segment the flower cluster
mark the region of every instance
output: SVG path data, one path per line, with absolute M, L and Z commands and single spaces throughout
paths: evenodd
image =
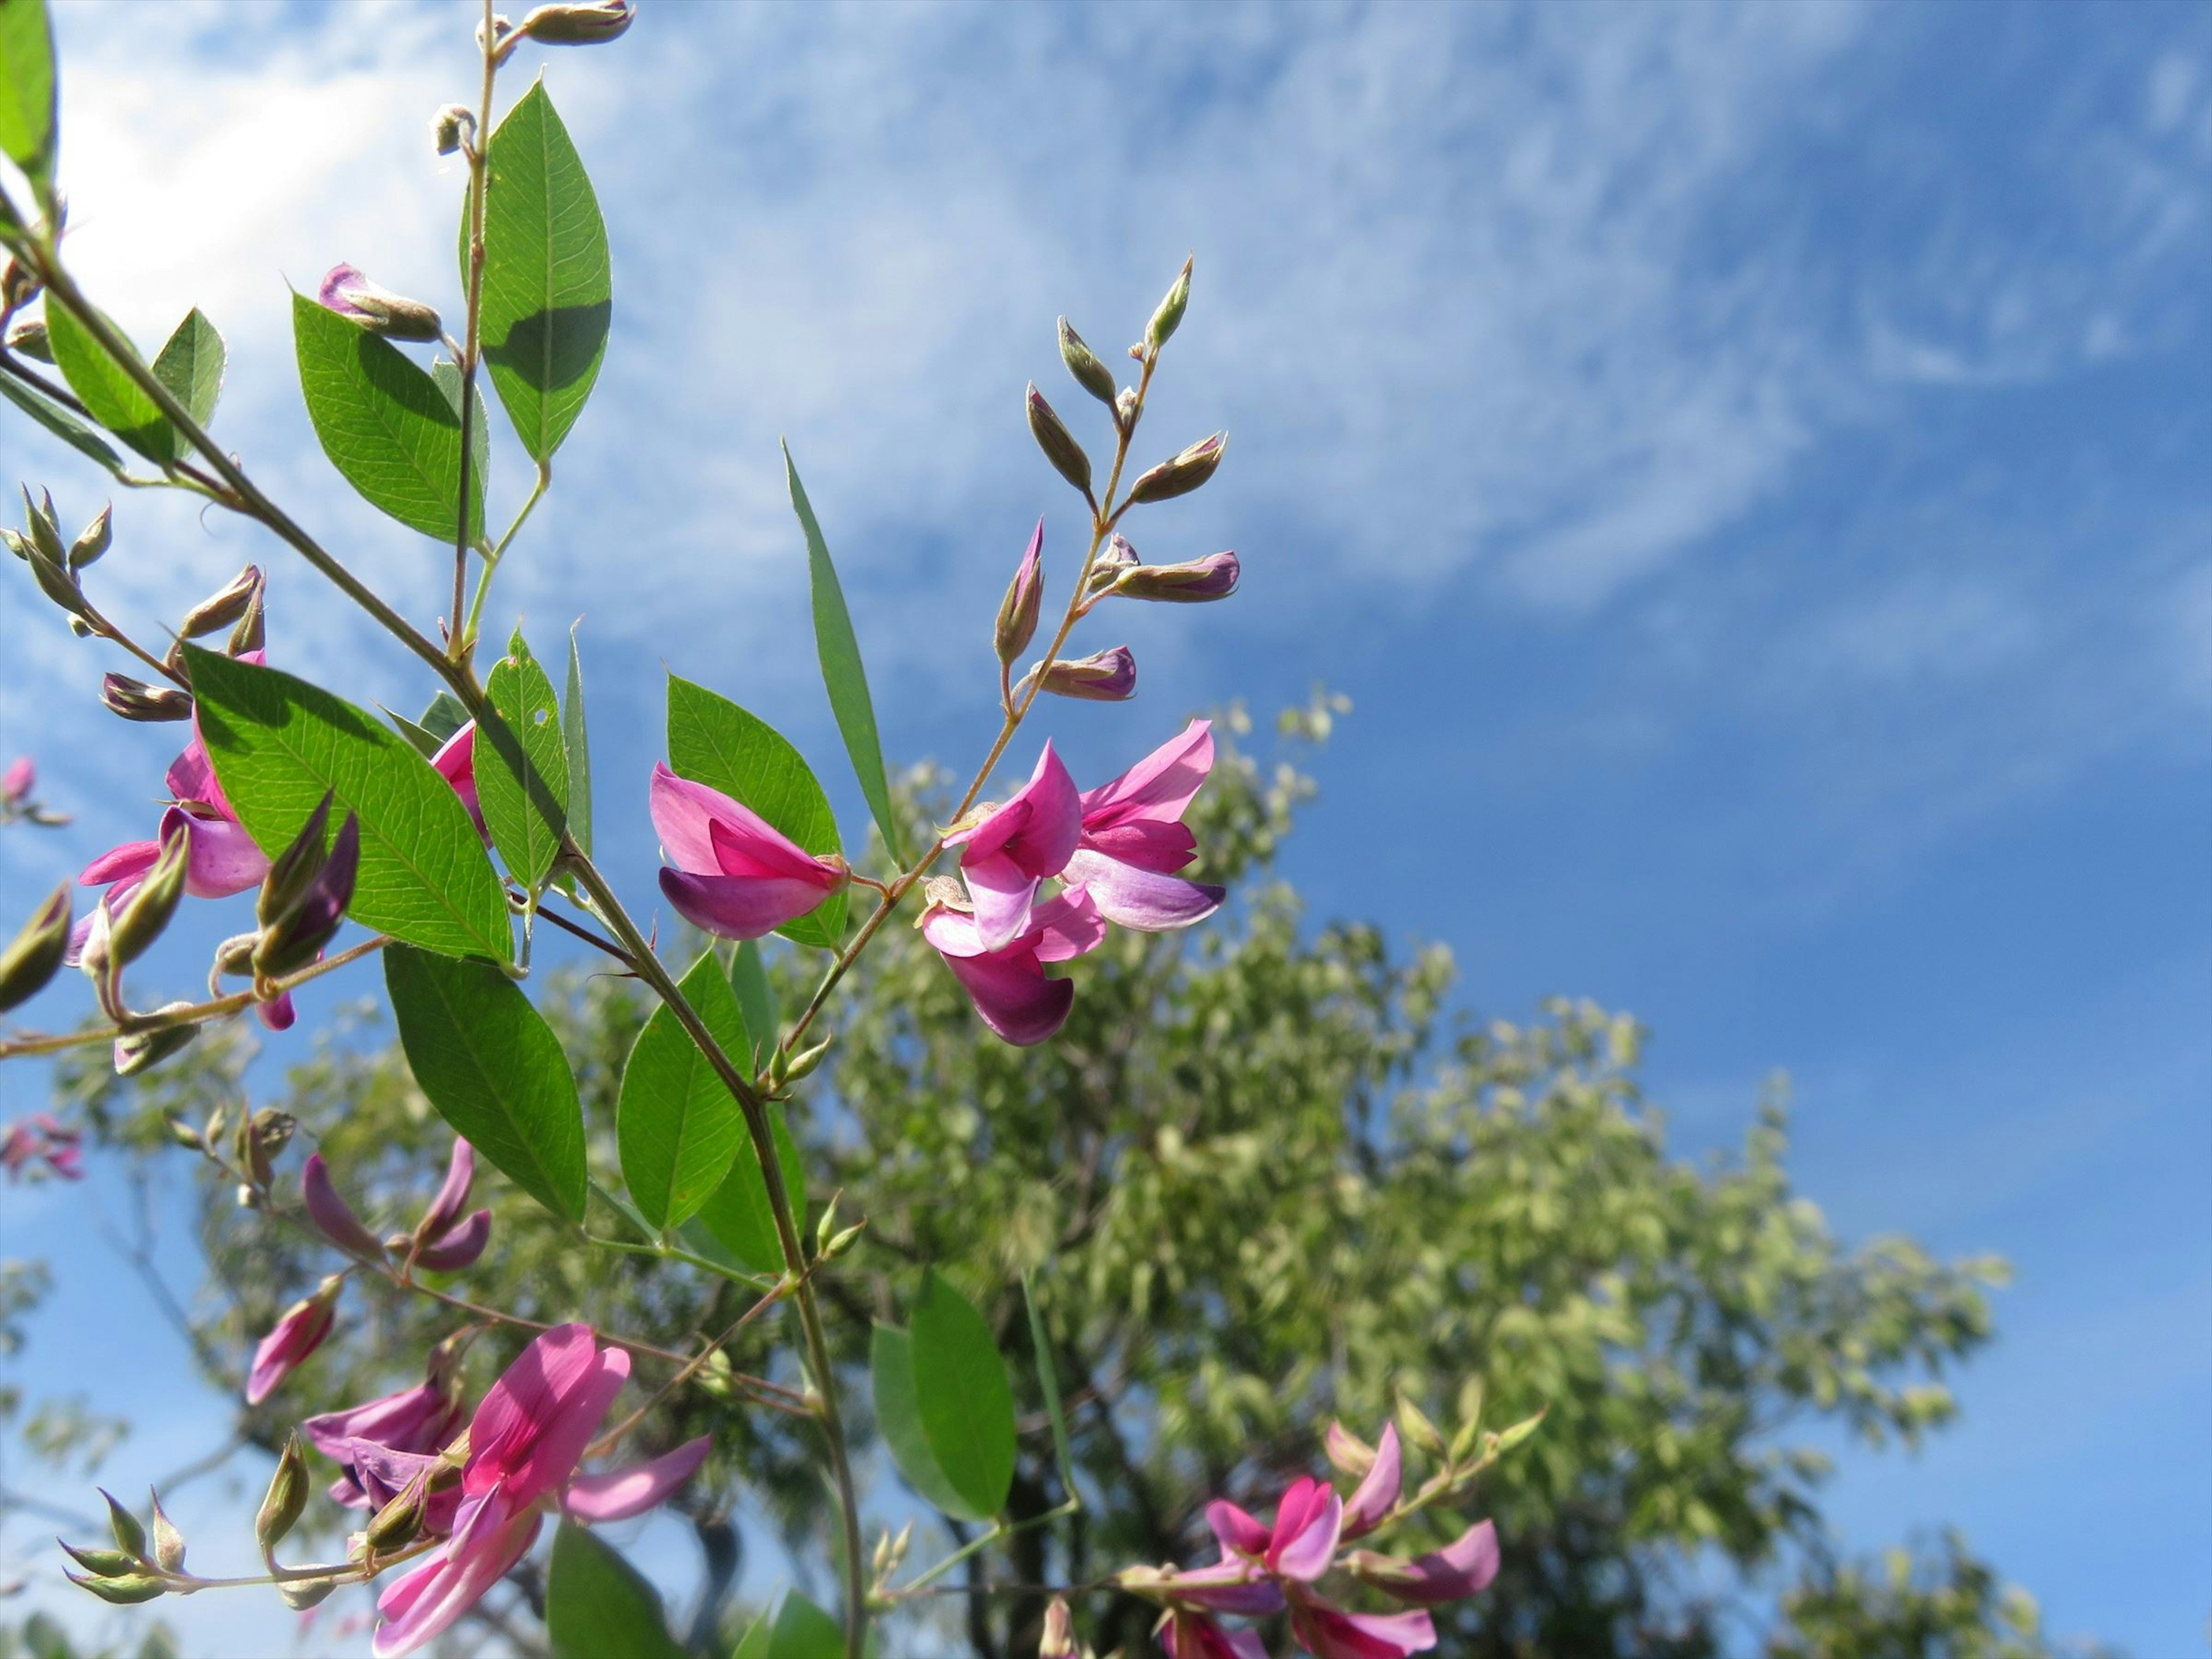
M 1119 1575 L 1121 1586 L 1164 1607 L 1159 1638 L 1170 1659 L 1267 1659 L 1256 1632 L 1224 1628 L 1216 1615 L 1262 1618 L 1287 1611 L 1293 1638 L 1313 1659 L 1401 1659 L 1436 1646 L 1436 1631 L 1426 1607 L 1469 1597 L 1487 1588 L 1500 1564 L 1493 1523 L 1479 1522 L 1443 1549 L 1407 1559 L 1343 1547 L 1411 1512 L 1401 1501 L 1402 1460 L 1396 1430 L 1389 1426 L 1371 1452 L 1338 1425 L 1331 1425 L 1332 1454 L 1342 1446 L 1368 1467 L 1348 1501 L 1325 1482 L 1302 1477 L 1283 1493 L 1270 1524 L 1223 1498 L 1208 1504 L 1206 1516 L 1221 1550 L 1216 1565 L 1190 1571 L 1135 1567 Z M 1409 1607 L 1388 1613 L 1352 1613 L 1323 1596 L 1316 1586 L 1337 1569 Z
M 71 1181 L 82 1179 L 80 1131 L 64 1125 L 50 1113 L 42 1112 L 13 1121 L 0 1137 L 0 1165 L 12 1180 L 20 1180 L 40 1165 L 51 1175 Z

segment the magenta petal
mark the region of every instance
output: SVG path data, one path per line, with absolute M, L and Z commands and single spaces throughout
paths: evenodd
M 494 1515 L 488 1504 L 477 1511 L 483 1519 L 455 1534 L 444 1550 L 390 1585 L 379 1599 L 379 1611 L 385 1616 L 371 1644 L 374 1659 L 401 1659 L 448 1628 L 500 1581 L 528 1551 L 539 1529 L 543 1516 L 532 1507 L 509 1514 L 502 1504 Z
M 661 889 L 671 905 L 688 921 L 711 934 L 737 939 L 757 939 L 819 907 L 828 895 L 823 888 L 809 882 L 784 878 L 698 875 L 665 866 L 658 872 Z
M 472 1186 L 475 1164 L 473 1148 L 465 1138 L 457 1137 L 449 1157 L 448 1169 L 438 1192 L 417 1226 L 423 1235 L 435 1236 L 445 1232 L 461 1213 Z
M 1034 952 L 1017 948 L 999 953 L 964 957 L 946 955 L 944 959 L 970 999 L 985 1024 L 1003 1040 L 1017 1047 L 1034 1046 L 1054 1036 L 1065 1023 L 1073 1001 L 1073 981 L 1045 978 Z
M 487 1207 L 478 1210 L 417 1250 L 415 1260 L 417 1266 L 438 1272 L 455 1272 L 469 1267 L 481 1255 L 488 1243 L 493 1214 Z
M 1210 1619 L 1192 1613 L 1171 1618 L 1158 1638 L 1169 1659 L 1269 1659 L 1259 1633 L 1248 1630 L 1228 1632 Z
M 1197 843 L 1194 832 L 1182 821 L 1163 822 L 1139 819 L 1085 829 L 1080 842 L 1083 848 L 1138 868 L 1164 873 L 1173 873 L 1184 868 L 1195 858 Z
M 649 790 L 649 810 L 665 853 L 681 869 L 699 875 L 728 874 L 811 880 L 826 887 L 832 879 L 817 860 L 744 805 L 710 787 L 677 776 L 665 763 L 657 763 Z
M 1205 1512 L 1207 1522 L 1225 1552 L 1255 1557 L 1266 1552 L 1272 1535 L 1270 1528 L 1237 1505 L 1223 1498 L 1208 1503 Z
M 1320 1490 L 1325 1495 L 1316 1505 L 1310 1501 L 1304 1519 L 1288 1537 L 1284 1536 L 1284 1522 L 1279 1516 L 1275 1540 L 1268 1552 L 1267 1564 L 1271 1570 L 1285 1578 L 1310 1583 L 1329 1571 L 1339 1543 L 1343 1510 L 1341 1500 L 1334 1491 L 1324 1486 Z
M 1029 782 L 1007 803 L 973 830 L 963 865 L 1003 852 L 1025 873 L 1040 878 L 1057 875 L 1076 847 L 1082 830 L 1080 798 L 1067 771 L 1048 739 Z
M 1115 779 L 1082 795 L 1081 806 L 1085 829 L 1091 831 L 1116 823 L 1140 820 L 1167 822 L 1180 819 L 1206 777 L 1215 757 L 1209 720 L 1194 720 L 1181 732 Z
M 598 1346 L 590 1326 L 571 1322 L 534 1338 L 493 1384 L 476 1410 L 471 1426 L 471 1451 L 465 1485 L 471 1493 L 480 1493 L 511 1473 L 528 1454 L 544 1428 L 598 1371 Z
M 328 1334 L 334 1319 L 335 1290 L 327 1294 L 320 1291 L 292 1305 L 255 1349 L 244 1395 L 247 1404 L 258 1405 L 283 1382 L 288 1376 L 317 1350 Z M 326 1285 L 335 1285 L 335 1280 L 325 1280 Z
M 1445 1548 L 1398 1565 L 1387 1582 L 1378 1581 L 1379 1587 L 1395 1600 L 1430 1606 L 1460 1600 L 1480 1593 L 1492 1583 L 1500 1568 L 1500 1550 L 1493 1522 L 1479 1522 Z
M 288 992 L 280 994 L 275 998 L 254 1004 L 256 1017 L 264 1028 L 273 1032 L 289 1030 L 296 1021 L 296 1009 L 291 994 Z
M 228 802 L 222 799 L 221 789 L 195 720 L 193 738 L 184 750 L 173 761 L 165 775 L 165 783 L 173 800 L 211 805 L 220 804 L 228 815 Z
M 466 809 L 480 836 L 488 836 L 473 773 L 473 757 L 477 725 L 472 720 L 457 729 L 431 757 L 431 765 L 453 787 Z
M 1411 1654 L 1432 1649 L 1437 1643 L 1433 1624 L 1427 1612 L 1419 1611 L 1385 1615 L 1350 1613 L 1319 1601 L 1308 1601 L 1292 1608 L 1292 1630 L 1297 1640 L 1316 1659 L 1404 1659 Z
M 617 1471 L 576 1477 L 568 1483 L 562 1502 L 567 1513 L 578 1519 L 595 1522 L 612 1522 L 632 1517 L 658 1505 L 689 1480 L 702 1463 L 711 1446 L 711 1437 L 702 1436 L 655 1459 Z
M 1177 1603 L 1201 1607 L 1215 1611 L 1255 1617 L 1267 1616 L 1280 1610 L 1285 1601 L 1280 1589 L 1273 1581 L 1259 1574 L 1255 1564 L 1231 1555 L 1212 1567 L 1188 1571 L 1178 1571 L 1163 1582 L 1160 1589 Z
M 309 1417 L 300 1425 L 301 1431 L 316 1449 L 342 1462 L 340 1448 L 353 1439 L 370 1442 L 389 1449 L 404 1452 L 429 1452 L 442 1443 L 457 1425 L 458 1413 L 444 1386 L 428 1380 L 406 1389 L 343 1410 Z
M 970 957 L 983 955 L 985 950 L 972 915 L 934 905 L 925 913 L 919 925 L 925 941 L 945 957 Z
M 1089 894 L 1080 888 L 1069 888 L 1032 908 L 1030 915 L 1030 929 L 1025 937 L 1033 953 L 1042 963 L 1073 960 L 1097 948 L 1106 939 L 1106 923 Z
M 179 821 L 186 824 L 190 838 L 185 884 L 188 893 L 201 898 L 220 898 L 258 884 L 269 871 L 270 862 L 241 825 L 228 818 L 198 817 L 172 806 L 163 816 L 161 832 L 165 838 Z
M 1347 1540 L 1358 1538 L 1374 1529 L 1395 1505 L 1401 1494 L 1402 1477 L 1401 1449 L 1395 1425 L 1387 1424 L 1376 1448 L 1374 1462 L 1343 1510 L 1341 1538 Z
M 303 1204 L 313 1224 L 337 1248 L 374 1261 L 382 1260 L 381 1243 L 358 1219 L 337 1189 L 324 1157 L 318 1152 L 307 1158 L 301 1177 Z
M 102 885 L 143 877 L 158 860 L 161 846 L 157 840 L 122 844 L 99 856 L 84 867 L 78 878 L 80 885 Z
M 1164 931 L 1190 926 L 1212 914 L 1224 899 L 1226 888 L 1140 869 L 1092 851 L 1079 851 L 1069 861 L 1066 872 L 1066 882 L 1088 892 L 1106 920 L 1139 931 Z
M 963 863 L 963 873 L 974 905 L 975 923 L 982 948 L 988 951 L 1003 949 L 1026 931 L 1030 909 L 1040 884 L 1039 876 L 1027 872 L 1014 858 L 1000 851 Z

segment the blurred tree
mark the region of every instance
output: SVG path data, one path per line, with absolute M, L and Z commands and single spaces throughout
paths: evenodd
M 1011 1510 L 1036 1516 L 1060 1498 L 1015 1279 L 1030 1272 L 1068 1403 L 1083 1514 L 977 1553 L 967 1583 L 1090 1583 L 1127 1564 L 1200 1559 L 1205 1500 L 1219 1492 L 1264 1509 L 1287 1478 L 1314 1468 L 1331 1417 L 1370 1438 L 1402 1400 L 1454 1431 L 1548 1413 L 1538 1434 L 1487 1474 L 1477 1498 L 1504 1539 L 1504 1570 L 1487 1595 L 1441 1615 L 1442 1651 L 1472 1656 L 1717 1656 L 1746 1616 L 1770 1626 L 1773 1659 L 2018 1659 L 2049 1652 L 1984 1570 L 1955 1551 L 1936 1577 L 1896 1580 L 1827 1564 L 1817 1495 L 1827 1460 L 1791 1436 L 1810 1425 L 1908 1446 L 1954 1413 L 1946 1372 L 1989 1339 L 1993 1261 L 1936 1261 L 1903 1239 L 1846 1246 L 1789 1183 L 1779 1093 L 1761 1104 L 1740 1157 L 1696 1166 L 1668 1158 L 1662 1119 L 1637 1089 L 1638 1026 L 1584 1004 L 1552 1003 L 1537 1024 L 1469 1028 L 1444 1016 L 1453 963 L 1440 945 L 1399 957 L 1371 926 L 1310 927 L 1273 860 L 1312 785 L 1286 759 L 1263 771 L 1232 714 L 1219 765 L 1193 813 L 1207 878 L 1233 883 L 1233 901 L 1212 925 L 1182 934 L 1116 933 L 1085 966 L 1074 1017 L 1054 1043 L 1024 1052 L 984 1039 L 959 991 L 911 928 L 888 927 L 832 1007 L 834 1059 L 793 1109 L 817 1209 L 834 1189 L 871 1230 L 830 1285 L 854 1401 L 865 1402 L 868 1318 L 897 1316 L 925 1262 L 948 1271 L 991 1317 L 1030 1408 Z M 576 1253 L 545 1212 L 488 1175 L 494 1248 L 456 1288 L 526 1316 L 574 1316 L 662 1340 L 727 1323 L 744 1295 L 656 1257 Z M 715 1458 L 681 1499 L 706 1562 L 687 1637 L 697 1654 L 725 1652 L 747 1501 L 793 1539 L 827 1546 L 821 1499 L 789 1419 L 694 1389 L 651 1415 L 639 1450 L 714 1431 Z M 373 1223 L 404 1224 L 422 1204 L 448 1139 L 366 1007 L 286 1078 L 283 1099 Z M 207 1279 L 184 1317 L 209 1375 L 234 1388 L 252 1339 L 325 1268 L 326 1255 L 204 1184 L 198 1214 Z M 266 1449 L 301 1413 L 401 1387 L 454 1313 L 373 1283 L 351 1291 L 337 1336 L 240 1434 Z M 145 1079 L 118 1084 L 94 1056 L 64 1075 L 64 1092 L 98 1134 L 149 1161 L 170 1156 L 167 1116 L 195 1123 L 246 1098 L 252 1040 L 234 1028 Z M 539 992 L 576 1065 L 599 1171 L 611 1175 L 616 1087 L 641 1009 L 626 982 L 568 972 Z M 1019 1593 L 918 1600 L 884 1637 L 887 1653 L 1030 1653 L 1042 1602 Z M 1145 1607 L 1103 1592 L 1086 1598 L 1078 1620 L 1099 1650 L 1149 1651 Z M 540 1588 L 526 1570 L 483 1617 L 526 1650 Z M 1321 742 L 1340 706 L 1323 698 L 1283 718 L 1285 740 Z M 798 1383 L 763 1334 L 737 1346 L 734 1364 Z M 901 797 L 917 829 L 945 805 L 935 779 L 914 777 Z M 1799 1560 L 1814 1564 L 1770 1616 L 1748 1598 Z M 497 1330 L 475 1344 L 478 1386 L 516 1345 Z M 813 963 L 787 954 L 776 965 L 788 1006 Z M 1439 1540 L 1472 1516 L 1437 1518 Z

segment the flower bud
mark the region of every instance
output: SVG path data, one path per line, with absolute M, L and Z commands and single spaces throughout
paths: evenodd
M 1041 517 L 999 609 L 994 630 L 994 647 L 1000 662 L 1009 665 L 1028 645 L 1035 633 L 1039 617 L 1042 592 L 1041 557 L 1042 520 Z
M 25 508 L 27 526 L 34 548 L 57 566 L 66 564 L 67 552 L 60 539 L 54 507 L 50 491 L 42 490 L 40 498 L 34 501 L 26 484 L 21 487 Z
M 433 307 L 384 290 L 350 264 L 342 264 L 331 269 L 319 289 L 317 300 L 323 307 L 377 333 L 401 341 L 438 340 L 442 331 L 441 319 Z
M 1058 696 L 1089 701 L 1123 701 L 1135 695 L 1136 665 L 1127 646 L 1119 646 L 1084 659 L 1055 661 L 1044 672 L 1041 689 Z
M 1079 491 L 1089 493 L 1091 474 L 1090 459 L 1032 381 L 1028 386 L 1024 398 L 1030 428 L 1044 454 L 1063 477 Z
M 328 859 L 322 838 L 335 792 L 328 790 L 284 850 L 273 860 L 256 896 L 256 918 L 264 927 L 298 905 Z
M 0 1012 L 18 1006 L 50 982 L 64 962 L 72 924 L 71 885 L 65 878 L 0 954 Z
M 159 856 L 146 877 L 112 919 L 108 945 L 112 961 L 118 968 L 136 959 L 160 937 L 173 916 L 185 890 L 191 838 L 190 825 L 180 821 L 163 838 Z
M 112 544 L 112 503 L 104 506 L 100 512 L 79 534 L 70 548 L 67 561 L 68 568 L 73 571 L 81 569 L 94 562 L 106 551 Z
M 183 1024 L 134 1032 L 118 1038 L 112 1047 L 112 1067 L 118 1076 L 129 1077 L 148 1071 L 190 1044 L 198 1036 L 199 1027 L 195 1024 Z M 158 1014 L 168 1014 L 191 1005 L 175 1001 L 155 1012 Z
M 1325 1452 L 1334 1468 L 1356 1480 L 1364 1479 L 1374 1462 L 1376 1454 L 1373 1447 L 1343 1428 L 1340 1423 L 1332 1420 L 1325 1437 Z
M 17 354 L 50 365 L 54 362 L 47 325 L 42 319 L 25 318 L 16 320 L 9 331 L 6 340 L 6 349 Z
M 410 1480 L 373 1516 L 363 1534 L 371 1553 L 381 1554 L 403 1548 L 421 1533 L 425 1510 L 424 1480 L 419 1476 Z
M 225 644 L 225 654 L 237 658 L 264 648 L 265 642 L 264 611 L 266 591 L 265 581 L 257 584 L 249 603 Z
M 1064 315 L 1058 319 L 1059 344 L 1062 358 L 1071 374 L 1082 387 L 1110 407 L 1115 404 L 1117 391 L 1112 373 L 1081 338 Z
M 306 1611 L 318 1606 L 338 1587 L 340 1581 L 333 1577 L 303 1580 L 286 1580 L 276 1585 L 279 1595 L 289 1608 L 297 1612 Z
M 1155 350 L 1167 342 L 1180 324 L 1188 305 L 1194 256 L 1187 258 L 1178 275 L 1148 323 L 1145 336 L 1146 345 Z
M 802 1079 L 816 1070 L 835 1041 L 834 1035 L 817 1044 L 790 1057 L 781 1072 L 779 1081 L 794 1081 Z
M 817 1252 L 826 1244 L 835 1228 L 838 1206 L 843 1194 L 841 1189 L 832 1195 L 817 1223 L 815 1231 L 815 1243 Z
M 1112 587 L 1115 593 L 1132 599 L 1176 603 L 1200 603 L 1226 598 L 1235 592 L 1241 573 L 1240 562 L 1233 551 L 1224 551 L 1199 559 L 1166 566 L 1134 566 L 1119 574 Z
M 489 1208 L 480 1208 L 417 1249 L 415 1258 L 417 1266 L 436 1272 L 458 1272 L 471 1265 L 481 1255 L 488 1243 L 493 1214 Z
M 64 1577 L 104 1601 L 118 1605 L 134 1605 L 155 1599 L 165 1593 L 166 1586 L 161 1579 L 147 1574 L 136 1573 L 106 1577 L 80 1577 L 64 1572 Z
M 1432 1422 L 1410 1398 L 1401 1397 L 1397 1411 L 1398 1425 L 1406 1440 L 1432 1455 L 1442 1456 L 1446 1453 L 1446 1443 L 1440 1431 Z
M 354 892 L 360 858 L 360 833 L 357 815 L 349 812 L 335 836 L 328 855 L 297 901 L 264 928 L 253 954 L 253 967 L 259 976 L 275 978 L 295 972 L 312 963 L 342 924 Z
M 238 623 L 246 614 L 264 583 L 261 571 L 249 563 L 228 585 L 190 610 L 179 626 L 179 633 L 185 638 L 198 639 Z
M 125 1553 L 128 1565 L 143 1560 L 147 1538 L 143 1526 L 132 1513 L 103 1488 L 96 1488 L 106 1503 L 110 1520 L 111 1532 L 118 1549 Z
M 1500 1431 L 1486 1436 L 1485 1440 L 1486 1454 L 1496 1456 L 1514 1449 L 1531 1437 L 1540 1425 L 1548 1411 L 1547 1407 L 1534 1415 Z
M 1054 1595 L 1048 1603 L 1044 1617 L 1038 1650 L 1038 1659 L 1075 1659 L 1078 1652 L 1074 1640 L 1072 1613 L 1069 1605 L 1064 1597 Z
M 441 1186 L 416 1230 L 415 1237 L 424 1240 L 443 1233 L 459 1219 L 472 1187 L 475 1165 L 473 1148 L 465 1138 L 457 1137 L 449 1158 L 448 1169 Z
M 1114 413 L 1118 425 L 1126 433 L 1133 428 L 1139 411 L 1138 395 L 1135 387 L 1123 387 L 1117 395 L 1114 405 Z
M 376 1261 L 384 1252 L 379 1239 L 362 1224 L 337 1191 L 324 1158 L 319 1152 L 309 1156 L 301 1176 L 302 1201 L 309 1219 L 322 1234 L 340 1249 Z
M 58 1538 L 58 1542 L 64 1553 L 88 1572 L 103 1577 L 130 1574 L 141 1569 L 143 1560 L 136 1553 L 106 1547 L 75 1546 Z
M 868 1224 L 864 1220 L 834 1234 L 822 1248 L 819 1254 L 824 1261 L 835 1261 L 849 1251 L 866 1231 Z
M 1194 491 L 1206 483 L 1217 470 L 1225 449 L 1226 432 L 1218 432 L 1184 449 L 1176 456 L 1141 475 L 1131 487 L 1127 499 L 1132 502 L 1146 503 L 1171 499 Z
M 186 1547 L 184 1537 L 162 1509 L 157 1493 L 149 1492 L 153 1524 L 152 1531 L 155 1560 L 165 1571 L 180 1572 L 185 1563 Z
M 190 695 L 176 688 L 153 686 L 111 671 L 103 677 L 100 697 L 104 707 L 119 717 L 137 722 L 167 722 L 190 719 L 194 707 Z
M 89 608 L 76 581 L 58 561 L 47 556 L 41 545 L 33 541 L 27 558 L 36 583 L 49 599 L 70 614 L 72 630 L 85 637 L 93 631 L 88 613 Z
M 335 1304 L 343 1284 L 343 1274 L 327 1276 L 312 1295 L 292 1304 L 256 1348 L 245 1394 L 247 1405 L 258 1405 L 295 1369 L 315 1352 L 329 1332 L 334 1319 Z
M 476 117 L 463 105 L 449 104 L 435 112 L 431 123 L 436 153 L 441 155 L 452 154 L 473 142 L 477 128 Z
M 516 33 L 542 44 L 578 46 L 599 44 L 620 37 L 635 19 L 634 0 L 587 0 L 586 3 L 540 5 L 526 14 Z
M 240 1139 L 244 1144 L 245 1158 L 258 1183 L 265 1188 L 273 1178 L 273 1162 L 284 1150 L 296 1128 L 297 1120 L 291 1115 L 271 1106 L 258 1109 L 240 1127 Z

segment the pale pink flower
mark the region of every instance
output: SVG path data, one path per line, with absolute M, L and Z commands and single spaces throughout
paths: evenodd
M 1014 1046 L 1034 1046 L 1058 1032 L 1073 1004 L 1073 981 L 1047 977 L 1044 964 L 1070 960 L 1098 946 L 1106 931 L 1097 908 L 1080 890 L 1067 890 L 1029 908 L 1026 923 L 1007 945 L 988 950 L 973 915 L 935 902 L 925 913 L 920 924 L 925 940 L 939 951 L 990 1030 Z
M 422 1383 L 343 1410 L 310 1417 L 300 1425 L 309 1443 L 343 1466 L 343 1472 L 329 1491 L 334 1500 L 349 1507 L 378 1509 L 405 1486 L 405 1478 L 393 1482 L 381 1453 L 432 1456 L 449 1441 L 460 1425 L 464 1409 L 448 1346 L 442 1343 L 432 1350 L 428 1375 Z M 449 1514 L 443 1526 L 425 1526 L 428 1530 L 441 1531 L 450 1526 Z
M 1467 1598 L 1480 1592 L 1492 1582 L 1500 1566 L 1500 1549 L 1493 1522 L 1486 1520 L 1474 1525 L 1445 1548 L 1407 1561 L 1364 1551 L 1352 1552 L 1344 1563 L 1352 1573 L 1397 1601 L 1423 1605 L 1434 1605 Z
M 659 871 L 661 890 L 677 912 L 710 934 L 739 939 L 759 938 L 809 913 L 846 884 L 850 875 L 842 858 L 812 856 L 741 804 L 703 784 L 680 778 L 662 763 L 656 763 L 650 790 L 650 811 L 665 853 L 676 866 Z
M 18 757 L 0 775 L 0 799 L 10 805 L 20 804 L 29 797 L 36 781 L 36 766 L 30 757 Z
M 1435 1648 L 1437 1639 L 1432 1620 L 1425 1610 L 1388 1614 L 1351 1613 L 1315 1597 L 1294 1599 L 1290 1615 L 1293 1637 L 1316 1659 L 1406 1659 L 1406 1656 Z
M 1376 1446 L 1372 1463 L 1344 1509 L 1341 1537 L 1346 1542 L 1372 1532 L 1395 1507 L 1401 1493 L 1402 1462 L 1401 1445 L 1395 1425 L 1387 1425 Z M 1340 1432 L 1339 1426 L 1332 1423 L 1332 1433 Z
M 343 1285 L 343 1274 L 327 1276 L 312 1295 L 293 1304 L 257 1346 L 250 1368 L 244 1397 L 249 1405 L 259 1405 L 302 1363 L 319 1347 L 332 1326 L 336 1300 Z
M 35 1162 L 43 1164 L 53 1175 L 70 1181 L 82 1179 L 80 1132 L 64 1126 L 50 1114 L 43 1112 L 14 1121 L 0 1139 L 0 1165 L 12 1180 L 21 1178 Z
M 1208 720 L 1194 720 L 1179 734 L 1119 776 L 1080 796 L 1081 831 L 1078 848 L 1066 861 L 1064 878 L 1069 887 L 1087 890 L 1108 921 L 1145 932 L 1188 927 L 1212 913 L 1225 895 L 1224 887 L 1187 880 L 1176 874 L 1195 858 L 1196 837 L 1182 819 L 1214 762 L 1214 747 Z

